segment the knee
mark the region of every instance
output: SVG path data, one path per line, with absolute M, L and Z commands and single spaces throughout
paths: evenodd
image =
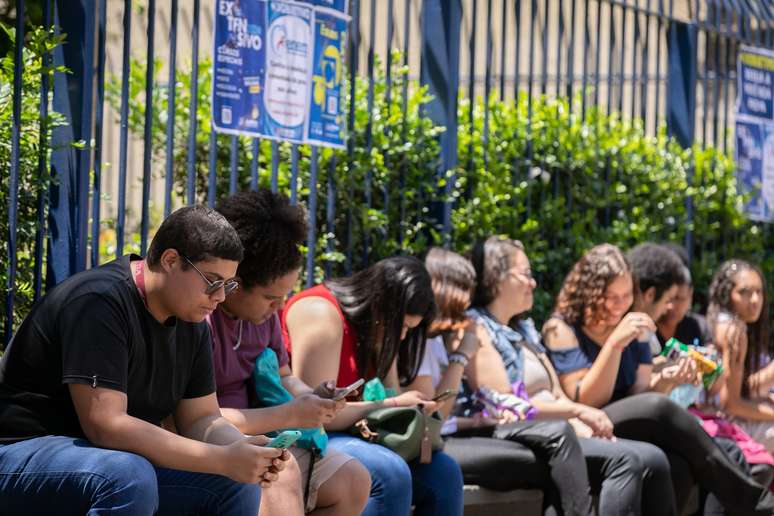
M 569 441 L 576 441 L 577 439 L 572 426 L 565 420 L 551 420 L 549 421 L 541 422 L 541 432 L 545 434 L 551 441 L 559 443 L 560 445 Z
M 285 467 L 279 474 L 286 485 L 295 485 L 302 486 L 302 475 L 297 461 L 293 454 L 289 454 L 290 458 L 285 463 Z
M 460 466 L 452 457 L 445 453 L 441 452 L 433 453 L 431 465 L 435 476 L 439 479 L 441 479 L 443 484 L 448 491 L 462 490 L 463 484 L 463 478 Z
M 621 449 L 612 462 L 611 467 L 612 476 L 620 478 L 630 478 L 635 479 L 639 483 L 645 474 L 645 466 L 642 460 L 635 451 L 627 449 Z
M 106 489 L 113 495 L 120 493 L 121 497 L 131 500 L 132 506 L 137 507 L 137 513 L 153 514 L 158 508 L 158 483 L 155 469 L 147 459 L 133 453 L 113 451 L 100 458 L 101 467 L 109 472 L 106 476 L 109 480 Z
M 412 483 L 412 478 L 410 469 L 405 460 L 395 453 L 386 449 L 381 449 L 376 464 L 372 463 L 368 466 L 373 488 L 380 488 L 385 494 L 396 493 L 403 495 L 407 493 L 411 493 Z
M 339 469 L 331 480 L 335 483 L 335 487 L 342 509 L 347 508 L 341 511 L 350 514 L 360 514 L 365 507 L 368 501 L 371 488 L 371 478 L 366 468 L 356 460 L 351 460 Z
M 638 456 L 643 468 L 649 471 L 653 474 L 661 476 L 670 474 L 671 468 L 669 460 L 666 455 L 665 452 L 656 446 L 648 443 L 641 443 L 638 452 L 639 456 Z
M 675 403 L 667 397 L 659 393 L 645 393 L 638 396 L 638 405 L 641 414 L 648 414 L 659 421 L 669 421 L 675 418 L 677 413 L 685 412 L 683 408 Z

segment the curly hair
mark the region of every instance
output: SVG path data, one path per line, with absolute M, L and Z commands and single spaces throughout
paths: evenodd
M 606 289 L 615 279 L 627 273 L 631 273 L 631 268 L 626 258 L 617 246 L 609 244 L 602 244 L 592 248 L 576 263 L 566 277 L 557 298 L 553 313 L 564 320 L 568 324 L 594 324 L 604 319 L 606 310 L 604 306 Z
M 761 270 L 751 263 L 738 259 L 731 259 L 721 264 L 719 268 L 714 275 L 709 288 L 709 305 L 707 313 L 707 318 L 710 328 L 714 329 L 722 313 L 732 317 L 741 328 L 743 323 L 734 312 L 731 295 L 736 285 L 736 278 L 741 271 L 753 271 L 759 276 L 762 286 L 762 311 L 757 321 L 745 325 L 748 341 L 748 347 L 745 362 L 742 390 L 743 395 L 749 395 L 750 390 L 748 384 L 747 379 L 761 367 L 761 355 L 769 351 L 769 312 L 767 290 L 765 278 Z
M 469 322 L 464 312 L 469 307 L 473 290 L 475 286 L 476 273 L 471 263 L 461 255 L 438 247 L 432 247 L 425 258 L 425 265 L 430 275 L 437 308 L 436 317 L 431 324 L 427 334 L 431 337 L 450 331 L 466 328 Z
M 470 253 L 470 260 L 476 272 L 476 283 L 473 295 L 472 306 L 483 307 L 489 305 L 499 294 L 500 285 L 506 278 L 512 266 L 511 261 L 515 250 L 525 252 L 525 248 L 521 241 L 499 236 L 491 236 L 486 239 L 476 243 Z
M 626 253 L 626 258 L 630 265 L 633 274 L 635 285 L 641 294 L 651 288 L 655 289 L 654 301 L 658 301 L 668 289 L 675 285 L 684 285 L 690 282 L 686 275 L 686 268 L 681 259 L 674 251 L 663 245 L 648 242 L 637 245 Z
M 241 192 L 219 201 L 215 209 L 224 216 L 236 230 L 244 247 L 244 257 L 238 267 L 237 274 L 244 288 L 248 289 L 257 285 L 266 286 L 281 277 L 301 267 L 303 257 L 299 249 L 299 244 L 303 243 L 307 232 L 307 212 L 301 205 L 291 205 L 287 197 L 264 188 L 255 191 Z

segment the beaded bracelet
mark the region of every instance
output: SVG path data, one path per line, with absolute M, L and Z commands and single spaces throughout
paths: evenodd
M 464 353 L 457 351 L 450 353 L 448 357 L 449 364 L 458 363 L 464 368 L 468 366 L 469 359 Z

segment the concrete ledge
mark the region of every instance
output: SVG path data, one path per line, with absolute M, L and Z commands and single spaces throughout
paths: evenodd
M 509 491 L 495 491 L 475 485 L 464 485 L 464 516 L 487 516 L 497 514 L 518 514 L 522 516 L 542 516 L 542 508 L 543 494 L 541 490 L 533 489 L 520 489 Z

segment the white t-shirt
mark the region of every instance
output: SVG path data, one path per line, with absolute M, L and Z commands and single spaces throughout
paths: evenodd
M 423 359 L 418 370 L 417 376 L 429 376 L 432 382 L 433 388 L 436 389 L 449 364 L 444 342 L 442 336 L 437 336 L 427 340 Z M 445 420 L 441 431 L 442 435 L 453 434 L 457 429 L 456 417 L 452 416 Z

